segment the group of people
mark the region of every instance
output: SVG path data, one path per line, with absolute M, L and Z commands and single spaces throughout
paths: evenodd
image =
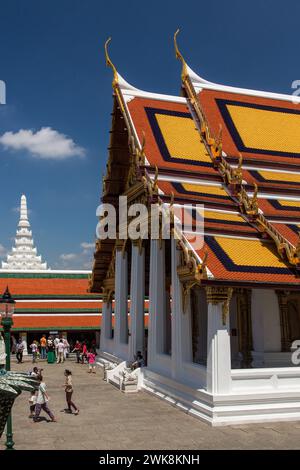
M 50 335 L 47 340 L 46 342 L 47 362 L 50 363 L 54 363 L 56 360 L 56 363 L 62 363 L 65 361 L 69 354 L 70 350 L 70 346 L 66 338 L 64 337 L 60 337 L 57 335 L 54 337 Z
M 88 350 L 86 342 L 80 343 L 78 339 L 75 344 L 74 349 L 71 351 L 76 353 L 76 359 L 77 363 L 81 363 L 84 364 L 85 360 L 89 365 L 89 372 L 90 372 L 96 373 L 96 352 L 95 347 L 92 347 Z
M 30 413 L 29 418 L 33 418 L 34 422 L 40 421 L 40 414 L 42 410 L 46 412 L 52 422 L 56 422 L 57 421 L 53 413 L 49 407 L 48 403 L 50 398 L 47 392 L 46 384 L 44 380 L 42 375 L 43 369 L 39 369 L 35 366 L 30 373 L 30 375 L 38 380 L 38 389 L 32 392 L 31 393 L 29 401 Z M 74 410 L 74 414 L 78 415 L 79 411 L 78 407 L 73 403 L 72 398 L 73 392 L 72 373 L 69 369 L 65 369 L 64 373 L 65 381 L 63 385 L 65 393 L 66 399 L 67 407 L 65 411 L 68 413 L 72 413 L 72 407 Z
M 36 363 L 38 359 L 47 359 L 47 362 L 51 364 L 55 362 L 58 363 L 63 363 L 69 355 L 70 351 L 76 353 L 76 361 L 81 364 L 88 363 L 89 365 L 90 372 L 95 372 L 96 350 L 96 344 L 92 342 L 90 349 L 85 341 L 81 342 L 77 340 L 73 348 L 71 346 L 64 336 L 54 336 L 50 335 L 47 339 L 44 334 L 39 341 L 34 340 L 30 346 L 32 354 L 32 363 Z M 24 341 L 20 338 L 15 346 L 16 358 L 18 363 L 23 363 L 23 355 L 25 347 Z

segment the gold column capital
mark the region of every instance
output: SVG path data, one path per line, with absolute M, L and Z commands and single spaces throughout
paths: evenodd
M 132 245 L 136 247 L 138 247 L 139 251 L 139 254 L 142 254 L 143 246 L 143 239 L 141 238 L 136 239 L 132 240 Z
M 207 286 L 206 289 L 207 302 L 213 305 L 223 304 L 222 305 L 222 320 L 224 326 L 226 324 L 226 320 L 229 314 L 229 306 L 233 291 L 233 288 L 229 288 L 221 286 Z
M 108 305 L 112 300 L 113 295 L 114 291 L 111 289 L 109 289 L 103 288 L 102 297 L 102 306 L 105 302 Z
M 127 245 L 127 243 L 128 239 L 121 239 L 117 238 L 115 243 L 115 247 L 116 251 L 121 251 L 122 253 L 123 259 L 125 256 Z
M 225 302 L 229 299 L 230 300 L 232 296 L 233 289 L 221 286 L 207 286 L 206 289 L 207 302 L 212 304 L 214 305 Z

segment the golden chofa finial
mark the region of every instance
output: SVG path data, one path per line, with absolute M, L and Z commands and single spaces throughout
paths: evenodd
M 112 62 L 109 56 L 108 51 L 108 46 L 111 41 L 111 37 L 109 37 L 106 41 L 104 46 L 105 50 L 105 53 L 106 65 L 111 67 L 113 71 L 113 79 L 112 86 L 114 89 L 117 85 L 118 83 L 118 74 L 116 68 Z
M 181 29 L 177 29 L 174 35 L 174 44 L 176 59 L 179 59 L 182 63 L 182 70 L 181 77 L 183 82 L 187 77 L 188 75 L 187 69 L 187 65 L 180 51 L 179 50 L 177 43 L 177 36 L 180 30 Z

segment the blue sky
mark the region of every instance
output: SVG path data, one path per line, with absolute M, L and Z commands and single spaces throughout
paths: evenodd
M 65 267 L 80 268 L 89 266 L 89 244 L 93 243 L 96 224 L 95 212 L 101 195 L 101 181 L 106 162 L 112 104 L 111 71 L 105 67 L 103 45 L 108 36 L 112 36 L 111 55 L 120 73 L 131 83 L 141 89 L 163 93 L 178 94 L 180 87 L 180 64 L 175 60 L 173 48 L 173 32 L 180 26 L 179 45 L 188 63 L 198 73 L 209 80 L 221 83 L 263 90 L 291 93 L 291 83 L 300 78 L 299 61 L 300 35 L 299 31 L 300 3 L 296 0 L 202 1 L 154 0 L 150 2 L 132 0 L 111 2 L 96 0 L 1 0 L 0 7 L 1 26 L 0 33 L 0 79 L 7 83 L 7 105 L 0 105 L 0 166 L 1 170 L 0 209 L 0 255 L 11 247 L 18 217 L 16 210 L 22 193 L 26 193 L 31 211 L 30 218 L 38 250 L 52 268 Z M 44 146 L 35 147 L 36 139 L 32 139 L 41 128 L 49 128 L 46 134 L 47 147 L 54 145 L 51 159 Z M 27 151 L 22 144 L 25 140 Z

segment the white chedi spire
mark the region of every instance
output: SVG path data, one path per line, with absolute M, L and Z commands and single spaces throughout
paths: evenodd
M 37 250 L 34 246 L 32 235 L 32 231 L 30 229 L 30 224 L 28 218 L 27 203 L 26 196 L 22 194 L 20 209 L 20 218 L 15 240 L 15 245 L 12 249 L 11 253 L 7 257 L 7 262 L 2 262 L 2 269 L 11 270 L 47 270 L 47 263 L 42 262 L 41 256 L 37 256 Z

